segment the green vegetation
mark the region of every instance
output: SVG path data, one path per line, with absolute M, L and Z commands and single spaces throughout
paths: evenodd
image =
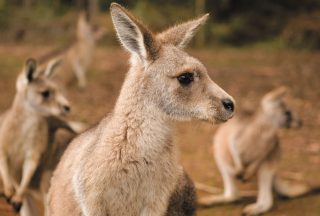
M 320 48 L 320 1 L 316 0 L 232 0 L 156 0 L 152 1 L 144 0 L 131 1 L 115 0 L 132 10 L 156 31 L 162 29 L 170 24 L 185 20 L 204 13 L 209 12 L 212 18 L 201 34 L 197 36 L 197 46 L 211 45 L 244 46 L 255 44 L 268 44 L 277 48 L 284 47 L 307 50 L 315 50 Z M 29 42 L 36 38 L 38 43 L 49 41 L 57 41 L 61 44 L 67 44 L 74 36 L 75 21 L 80 10 L 86 10 L 94 17 L 99 17 L 98 20 L 105 21 L 111 18 L 104 16 L 108 12 L 108 7 L 113 0 L 0 0 L 0 28 L 1 32 L 0 41 L 6 41 L 16 42 L 25 41 Z M 110 33 L 105 40 L 109 45 L 115 43 L 115 39 Z M 111 22 L 100 22 L 99 24 L 106 26 L 106 28 L 111 29 Z

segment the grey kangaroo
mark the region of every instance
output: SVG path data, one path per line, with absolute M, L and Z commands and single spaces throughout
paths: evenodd
M 21 213 L 23 215 L 36 215 L 33 210 L 36 205 L 31 194 L 37 194 L 41 201 L 48 189 L 41 191 L 40 184 L 44 185 L 49 183 L 45 176 L 49 176 L 53 171 L 53 160 L 48 161 L 49 157 L 56 157 L 57 152 L 62 147 L 56 144 L 66 145 L 65 141 L 71 139 L 67 136 L 75 136 L 75 130 L 78 130 L 76 123 L 66 121 L 59 118 L 63 115 L 68 113 L 70 109 L 68 100 L 64 96 L 57 85 L 51 79 L 54 72 L 60 61 L 57 59 L 50 61 L 47 65 L 37 66 L 36 60 L 28 59 L 22 72 L 17 79 L 16 86 L 17 91 L 12 106 L 5 113 L 0 116 L 0 169 L 1 179 L 3 184 L 4 194 L 10 201 L 17 211 L 19 211 L 22 203 L 24 204 Z M 72 134 L 60 136 L 64 137 L 57 141 L 54 140 L 55 133 L 59 128 L 64 129 Z M 39 174 L 41 179 L 36 180 L 35 173 Z M 31 188 L 32 184 L 37 184 L 39 188 Z
M 172 143 L 172 122 L 177 121 L 185 121 L 196 119 L 211 122 L 225 122 L 233 116 L 234 108 L 234 99 L 210 79 L 204 66 L 200 61 L 186 53 L 183 49 L 191 39 L 196 30 L 207 20 L 208 14 L 199 18 L 173 27 L 159 34 L 154 34 L 140 21 L 118 4 L 112 3 L 110 9 L 112 20 L 120 42 L 131 55 L 130 61 L 131 65 L 112 114 L 102 119 L 98 125 L 83 133 L 73 140 L 64 154 L 54 173 L 49 191 L 49 216 L 71 215 L 102 216 L 108 215 L 113 216 L 123 215 L 159 216 L 166 214 L 170 198 L 177 188 L 179 180 L 184 174 L 183 170 L 178 161 L 176 146 Z
M 284 100 L 287 93 L 287 88 L 281 87 L 268 93 L 262 98 L 259 109 L 252 115 L 237 117 L 219 128 L 214 137 L 214 154 L 216 162 L 222 176 L 224 184 L 224 194 L 205 197 L 199 200 L 199 204 L 203 206 L 207 206 L 237 201 L 240 197 L 235 182 L 237 178 L 245 181 L 249 180 L 255 175 L 257 175 L 258 181 L 258 195 L 256 203 L 246 206 L 243 212 L 246 215 L 257 215 L 269 211 L 273 205 L 273 189 L 281 195 L 293 198 L 310 192 L 314 188 L 302 183 L 291 183 L 277 176 L 277 167 L 280 157 L 280 142 L 278 136 L 278 132 L 280 128 L 296 128 L 301 126 L 301 121 L 290 106 Z

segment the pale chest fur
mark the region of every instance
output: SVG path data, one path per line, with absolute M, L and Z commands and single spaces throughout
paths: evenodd
M 89 196 L 97 193 L 102 197 L 103 201 L 104 210 L 111 215 L 141 215 L 146 205 L 156 205 L 156 202 L 161 202 L 167 205 L 169 201 L 169 198 L 175 187 L 182 170 L 178 163 L 176 150 L 172 143 L 168 128 L 159 125 L 152 130 L 144 128 L 144 123 L 139 123 L 135 126 L 124 126 L 119 130 L 123 133 L 115 133 L 112 128 L 112 122 L 107 133 L 102 135 L 98 143 L 90 147 L 92 150 L 83 155 L 82 166 L 75 174 L 73 180 L 76 191 L 77 199 L 80 201 L 82 196 Z M 83 176 L 95 176 L 95 183 L 93 186 L 91 180 Z M 84 206 L 82 211 L 87 212 Z M 103 150 L 105 154 L 101 154 Z
M 274 129 L 267 127 L 260 127 L 254 124 L 246 126 L 245 130 L 239 129 L 234 137 L 239 150 L 241 160 L 245 166 L 251 163 L 261 159 L 265 158 L 273 151 L 277 144 L 277 137 L 276 132 Z
M 93 56 L 94 48 L 94 39 L 90 40 L 80 40 L 76 45 L 70 54 L 72 59 L 77 59 L 77 60 L 82 66 L 87 67 L 91 62 Z
M 31 115 L 24 118 L 23 114 L 11 113 L 9 112 L 3 122 L 0 129 L 0 145 L 3 151 L 7 154 L 9 162 L 12 165 L 9 167 L 14 167 L 18 169 L 21 169 L 23 161 L 26 157 L 33 157 L 35 152 L 40 154 L 45 150 L 48 137 L 48 130 L 47 125 L 45 120 Z

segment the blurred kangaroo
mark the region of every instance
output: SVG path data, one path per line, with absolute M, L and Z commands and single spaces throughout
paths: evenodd
M 25 200 L 25 196 L 35 172 L 39 166 L 39 164 L 44 162 L 49 157 L 43 157 L 48 147 L 49 136 L 59 128 L 64 128 L 73 132 L 72 126 L 68 123 L 55 117 L 68 113 L 70 109 L 68 100 L 64 97 L 59 88 L 51 79 L 54 72 L 59 63 L 59 60 L 52 60 L 44 67 L 37 67 L 36 61 L 32 59 L 28 59 L 22 72 L 19 76 L 16 83 L 16 94 L 11 108 L 4 113 L 0 118 L 0 172 L 4 190 L 4 194 L 10 201 L 17 211 L 21 208 L 21 203 Z
M 131 66 L 123 85 L 114 109 L 111 115 L 102 119 L 99 124 L 76 137 L 68 147 L 54 173 L 49 191 L 48 203 L 49 216 L 71 215 L 76 216 L 84 215 L 89 216 L 124 216 L 128 215 L 158 216 L 165 215 L 168 208 L 169 200 L 175 191 L 179 191 L 178 179 L 183 179 L 183 170 L 178 161 L 177 151 L 172 141 L 172 123 L 177 120 L 184 121 L 195 119 L 211 122 L 225 122 L 233 116 L 234 103 L 232 97 L 211 80 L 206 69 L 200 61 L 188 55 L 183 49 L 191 39 L 196 30 L 206 21 L 208 15 L 173 27 L 159 34 L 154 34 L 124 8 L 118 4 L 112 3 L 110 8 L 112 20 L 121 44 L 131 53 Z
M 59 81 L 64 85 L 68 84 L 72 80 L 73 76 L 69 73 L 65 72 L 72 71 L 77 79 L 79 87 L 83 88 L 87 85 L 86 73 L 91 63 L 94 53 L 96 41 L 100 40 L 106 31 L 102 28 L 94 29 L 91 25 L 88 17 L 86 13 L 81 13 L 78 19 L 77 26 L 76 42 L 71 45 L 67 49 L 54 51 L 43 56 L 39 58 L 39 62 L 45 62 L 49 59 L 51 59 L 54 57 L 60 57 L 64 59 L 64 60 L 58 71 L 57 76 L 59 76 Z
M 219 128 L 214 137 L 214 154 L 216 162 L 222 176 L 224 184 L 224 195 L 215 195 L 203 198 L 199 200 L 199 204 L 203 206 L 232 202 L 240 199 L 235 183 L 236 178 L 244 181 L 249 180 L 253 175 L 258 175 L 258 197 L 256 203 L 246 206 L 243 213 L 247 215 L 256 215 L 266 212 L 272 208 L 273 204 L 273 198 L 272 189 L 281 195 L 288 197 L 296 197 L 310 192 L 312 188 L 304 184 L 296 184 L 288 185 L 288 182 L 276 175 L 280 152 L 280 145 L 277 133 L 280 128 L 296 128 L 301 126 L 301 121 L 293 112 L 290 106 L 286 103 L 285 98 L 287 91 L 286 87 L 280 87 L 270 92 L 263 97 L 259 108 L 257 112 L 249 116 L 236 118 Z
M 79 87 L 85 87 L 87 83 L 86 76 L 86 72 L 91 63 L 92 59 L 94 53 L 95 43 L 101 36 L 101 31 L 95 33 L 93 30 L 85 13 L 82 13 L 78 19 L 77 30 L 77 40 L 75 44 L 70 48 L 66 54 L 66 62 L 70 64 L 75 75 L 78 81 Z

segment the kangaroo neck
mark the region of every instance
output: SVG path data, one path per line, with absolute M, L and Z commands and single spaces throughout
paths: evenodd
M 172 147 L 171 136 L 171 120 L 153 104 L 148 102 L 145 92 L 145 79 L 144 72 L 141 67 L 135 66 L 130 69 L 123 85 L 113 113 L 110 125 L 112 133 L 111 137 L 117 136 L 118 142 L 124 145 L 134 146 L 141 154 L 157 154 L 164 149 Z
M 39 123 L 43 121 L 43 117 L 35 110 L 34 109 L 30 103 L 25 99 L 26 95 L 22 92 L 23 93 L 17 93 L 14 99 L 14 100 L 13 104 L 11 108 L 11 112 L 15 115 L 17 120 L 19 119 L 22 123 L 26 122 L 30 120 L 33 120 L 34 123 L 38 122 Z
M 277 131 L 278 128 L 273 124 L 271 117 L 266 114 L 263 109 L 259 109 L 255 115 L 254 114 L 253 120 L 251 126 L 254 132 L 259 133 L 264 132 L 264 134 L 270 134 L 270 136 L 275 135 Z

